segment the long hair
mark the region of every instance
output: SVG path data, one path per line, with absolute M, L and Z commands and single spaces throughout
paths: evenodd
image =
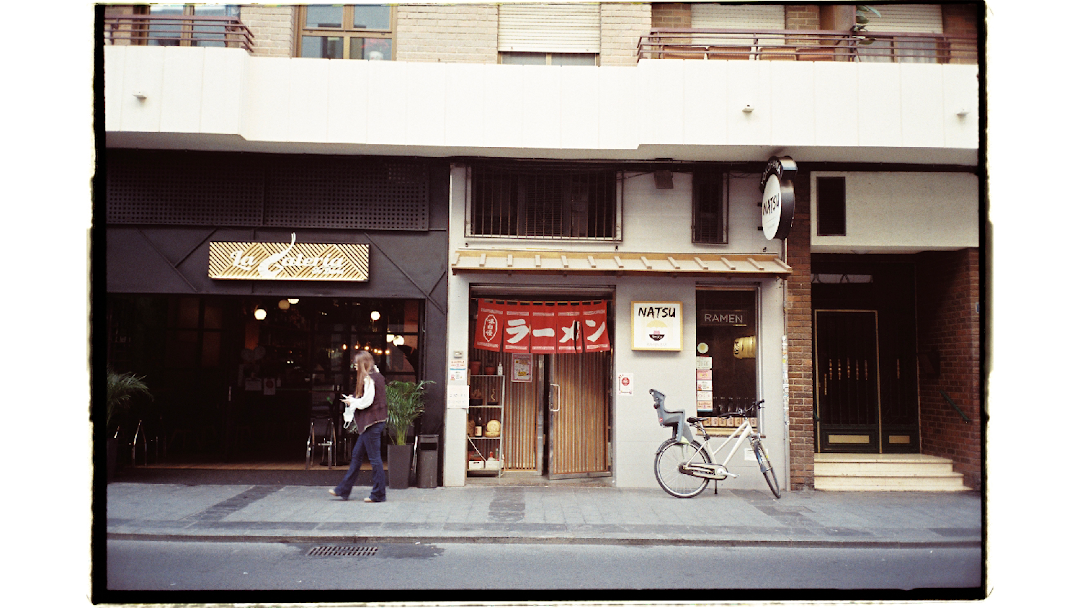
M 362 396 L 364 387 L 364 382 L 371 374 L 374 364 L 374 359 L 370 352 L 363 350 L 356 355 L 354 360 L 356 365 L 357 373 L 357 378 L 356 389 L 354 393 L 357 397 Z

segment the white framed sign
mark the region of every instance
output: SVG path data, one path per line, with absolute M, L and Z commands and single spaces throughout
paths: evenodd
M 682 302 L 632 302 L 632 318 L 631 322 L 632 336 L 632 350 L 671 351 L 681 351 L 683 323 Z

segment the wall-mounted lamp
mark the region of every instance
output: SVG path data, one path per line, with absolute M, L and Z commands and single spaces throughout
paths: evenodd
M 961 118 L 965 117 L 969 114 L 969 110 L 965 108 L 961 108 L 958 112 L 957 110 L 957 116 Z
M 254 314 L 254 318 L 260 321 L 265 320 L 267 315 L 267 311 L 260 307 L 255 309 Z
M 742 110 L 742 112 L 748 114 L 753 112 L 754 108 L 749 104 L 747 104 Z
M 145 101 L 147 99 L 147 95 L 143 92 L 141 91 L 137 91 L 133 93 L 134 98 L 135 97 L 141 102 Z

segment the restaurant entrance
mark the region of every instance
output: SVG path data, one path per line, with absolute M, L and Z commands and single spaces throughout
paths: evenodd
M 506 345 L 496 351 L 473 347 L 470 351 L 470 360 L 479 362 L 482 369 L 500 371 L 507 382 L 501 449 L 503 471 L 507 473 L 528 473 L 553 479 L 611 476 L 611 419 L 612 350 L 591 350 L 582 343 L 588 340 L 580 328 L 601 328 L 601 323 L 583 321 L 576 333 L 579 337 L 578 353 L 565 346 L 566 352 L 550 352 L 536 340 L 529 348 L 521 347 L 519 352 L 505 352 Z M 602 312 L 603 324 L 610 326 L 608 300 L 579 300 L 523 299 L 505 300 L 483 300 L 494 306 L 503 305 L 523 318 L 534 319 L 525 309 L 531 308 L 537 315 L 536 320 L 518 326 L 528 326 L 532 335 L 543 332 L 542 313 L 562 306 L 570 309 L 584 304 Z M 480 300 L 473 299 L 473 309 L 478 310 Z M 507 325 L 513 327 L 514 322 L 508 314 Z M 551 335 L 571 335 L 559 330 Z M 557 351 L 556 340 L 549 350 Z M 478 335 L 474 325 L 472 335 Z
M 363 349 L 371 352 L 387 380 L 417 380 L 421 370 L 423 300 L 153 295 L 110 295 L 107 300 L 108 364 L 114 370 L 144 376 L 154 399 L 137 405 L 121 426 L 126 435 L 138 427 L 155 445 L 154 456 L 163 461 L 238 462 L 302 462 L 312 410 L 329 403 L 336 412 L 340 393 L 351 392 L 355 379 L 351 356 Z M 337 444 L 337 462 L 348 462 L 347 441 Z

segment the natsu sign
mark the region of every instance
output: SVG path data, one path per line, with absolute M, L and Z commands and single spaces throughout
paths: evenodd
M 607 351 L 611 350 L 607 326 L 607 301 L 547 303 L 514 302 L 479 299 L 474 345 L 477 349 L 522 354 L 563 354 Z
M 299 280 L 345 281 L 367 281 L 369 277 L 369 245 L 362 244 L 297 243 L 294 232 L 289 243 L 233 242 L 210 242 L 208 277 L 215 279 Z
M 632 302 L 632 350 L 639 350 L 678 351 L 682 349 L 682 302 Z

